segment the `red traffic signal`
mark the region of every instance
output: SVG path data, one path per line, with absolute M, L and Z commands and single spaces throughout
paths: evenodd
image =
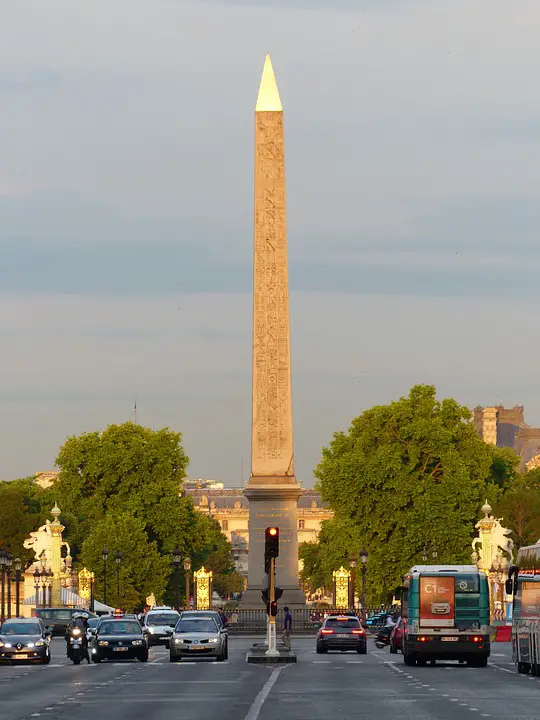
M 265 531 L 265 558 L 277 558 L 279 555 L 279 527 L 268 527 Z

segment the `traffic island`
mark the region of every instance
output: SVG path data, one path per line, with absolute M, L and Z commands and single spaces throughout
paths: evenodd
M 277 647 L 278 655 L 265 655 L 268 647 L 265 643 L 255 643 L 246 655 L 246 662 L 252 664 L 269 664 L 273 665 L 280 664 L 289 664 L 297 662 L 297 655 L 292 651 L 287 649 L 284 645 L 280 644 Z

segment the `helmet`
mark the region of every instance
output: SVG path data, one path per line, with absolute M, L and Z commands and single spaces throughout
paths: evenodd
M 76 612 L 72 614 L 71 619 L 74 620 L 79 619 L 83 617 L 83 614 L 79 612 Z
M 87 620 L 89 619 L 89 614 L 86 612 L 81 612 L 79 616 L 84 619 Z

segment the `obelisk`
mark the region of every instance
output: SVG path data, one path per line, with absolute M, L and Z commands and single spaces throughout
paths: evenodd
M 280 555 L 276 564 L 276 584 L 285 591 L 280 605 L 304 604 L 305 599 L 299 585 L 298 570 L 297 507 L 302 490 L 294 475 L 288 276 L 283 111 L 271 61 L 267 54 L 255 109 L 254 242 L 252 410 L 252 459 L 250 480 L 244 492 L 249 501 L 249 541 L 248 586 L 243 598 L 243 604 L 257 607 L 261 605 L 261 588 L 264 571 L 264 528 L 274 525 L 280 528 Z

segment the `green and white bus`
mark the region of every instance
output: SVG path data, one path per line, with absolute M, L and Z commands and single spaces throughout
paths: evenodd
M 403 638 L 402 648 L 405 665 L 425 665 L 428 661 L 434 664 L 438 660 L 456 660 L 477 667 L 486 667 L 490 653 L 489 623 L 490 619 L 489 589 L 486 575 L 472 565 L 420 565 L 412 567 L 405 577 L 402 590 Z
M 522 674 L 530 673 L 535 676 L 540 676 L 540 539 L 536 544 L 520 548 L 518 552 L 517 565 L 511 567 L 506 585 L 506 592 L 513 596 L 512 646 L 513 650 L 513 659 L 517 666 L 518 672 Z

